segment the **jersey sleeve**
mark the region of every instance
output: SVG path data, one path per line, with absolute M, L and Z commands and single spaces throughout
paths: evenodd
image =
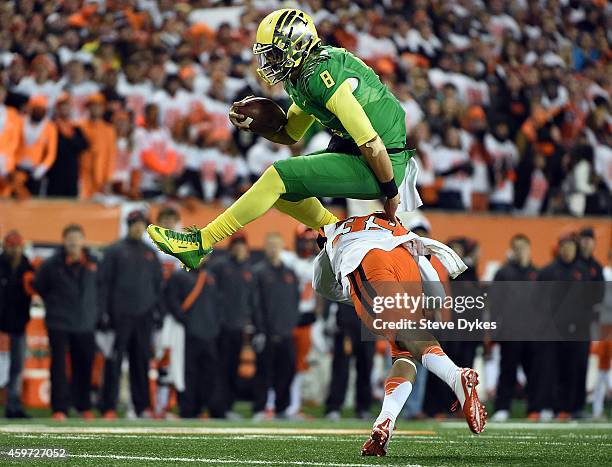
M 326 102 L 326 108 L 337 117 L 358 146 L 362 145 L 376 137 L 377 133 L 373 127 L 366 113 L 353 94 L 351 85 L 348 79 L 341 84 L 330 98 Z
M 288 110 L 287 115 L 288 120 L 285 129 L 286 133 L 295 141 L 299 141 L 310 127 L 314 121 L 314 117 L 305 112 L 298 106 L 294 103 L 292 103 Z

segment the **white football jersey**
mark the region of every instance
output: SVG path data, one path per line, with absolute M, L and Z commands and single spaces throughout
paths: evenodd
M 381 212 L 363 216 L 354 216 L 323 228 L 327 241 L 325 247 L 315 259 L 313 282 L 314 289 L 328 299 L 344 302 L 350 302 L 350 284 L 346 277 L 356 270 L 369 251 L 375 249 L 390 251 L 401 245 L 413 254 L 414 242 L 420 242 L 426 249 L 417 255 L 432 254 L 439 259 L 452 278 L 456 277 L 468 268 L 455 252 L 447 246 L 435 240 L 419 236 L 410 232 L 400 223 L 390 222 Z M 425 256 L 417 256 L 413 255 L 417 262 L 423 283 L 425 293 L 430 296 L 444 296 L 444 290 L 437 273 Z

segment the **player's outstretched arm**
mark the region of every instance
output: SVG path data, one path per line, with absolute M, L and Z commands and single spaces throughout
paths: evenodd
M 391 161 L 383 142 L 376 132 L 363 108 L 352 93 L 351 83 L 347 80 L 338 87 L 326 104 L 327 109 L 334 113 L 359 147 L 361 152 L 378 181 L 382 192 L 387 199 L 384 204 L 385 213 L 391 221 L 396 221 L 395 214 L 400 202 L 398 191 L 394 178 Z

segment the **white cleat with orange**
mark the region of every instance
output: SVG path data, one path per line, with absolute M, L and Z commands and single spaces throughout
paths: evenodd
M 393 424 L 389 418 L 387 418 L 382 422 L 374 426 L 370 436 L 363 445 L 361 452 L 362 456 L 372 456 L 381 457 L 386 455 L 387 447 L 392 435 L 394 428 Z
M 483 432 L 487 421 L 487 413 L 477 394 L 476 388 L 479 383 L 478 378 L 478 373 L 474 370 L 470 368 L 457 369 L 457 375 L 454 392 L 459 400 L 453 405 L 453 412 L 457 407 L 457 402 L 461 408 L 469 428 L 473 433 L 478 434 Z

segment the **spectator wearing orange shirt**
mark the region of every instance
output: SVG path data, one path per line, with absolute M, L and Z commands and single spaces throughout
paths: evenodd
M 89 149 L 82 154 L 80 168 L 80 192 L 81 198 L 88 198 L 97 193 L 105 192 L 112 178 L 117 155 L 117 140 L 114 126 L 103 120 L 105 109 L 105 98 L 100 94 L 93 94 L 88 98 L 87 105 L 89 117 L 81 123 L 81 128 L 89 144 Z
M 57 128 L 54 122 L 47 117 L 47 98 L 43 96 L 34 96 L 29 99 L 27 108 L 28 112 L 24 120 L 23 131 L 23 142 L 17 155 L 17 168 L 21 175 L 18 185 L 25 181 L 25 186 L 32 195 L 40 195 L 41 182 L 55 161 L 57 152 Z
M 22 139 L 23 127 L 23 120 L 14 108 L 3 105 L 7 94 L 5 88 L 0 82 L 0 196 L 8 196 L 11 190 L 9 178 L 14 169 L 18 150 Z

